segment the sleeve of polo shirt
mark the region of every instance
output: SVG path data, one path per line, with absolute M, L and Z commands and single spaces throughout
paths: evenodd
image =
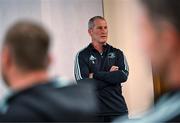
M 110 72 L 100 72 L 94 73 L 93 78 L 99 80 L 107 82 L 111 84 L 114 84 L 126 82 L 128 78 L 129 73 L 129 69 L 128 64 L 126 58 L 123 53 L 123 51 L 122 53 L 119 49 L 117 52 L 117 58 L 118 56 L 116 66 L 120 67 L 119 68 L 119 70 L 118 71 Z
M 87 78 L 89 78 L 89 70 L 88 66 L 83 57 L 81 53 L 77 53 L 75 60 L 74 71 L 74 73 L 76 81 L 81 80 Z

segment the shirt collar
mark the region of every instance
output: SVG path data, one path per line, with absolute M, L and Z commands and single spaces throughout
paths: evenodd
M 108 49 L 109 45 L 108 43 L 107 43 L 103 45 L 103 50 L 104 48 L 103 52 L 104 52 Z M 97 51 L 92 44 L 91 42 L 88 47 L 92 50 L 95 51 Z

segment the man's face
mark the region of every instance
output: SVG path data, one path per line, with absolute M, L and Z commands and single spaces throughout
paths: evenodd
M 139 36 L 143 37 L 141 38 L 143 46 L 142 44 L 144 50 L 150 59 L 155 70 L 159 72 L 167 72 L 168 66 L 171 58 L 172 52 L 173 54 L 172 50 L 173 48 L 169 45 L 170 43 L 168 36 L 167 29 L 162 27 L 163 28 L 155 26 L 153 22 L 145 11 L 144 13 L 143 11 L 140 22 L 141 35 Z M 162 29 L 157 29 L 160 28 Z
M 89 29 L 89 33 L 92 38 L 92 40 L 97 42 L 98 43 L 103 44 L 107 42 L 108 34 L 108 30 L 106 21 L 101 19 L 96 19 L 94 22 L 94 27 L 91 29 Z

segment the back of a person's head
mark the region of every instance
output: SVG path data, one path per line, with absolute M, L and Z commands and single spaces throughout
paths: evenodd
M 147 10 L 149 15 L 154 22 L 157 23 L 159 22 L 157 21 L 161 21 L 163 20 L 167 21 L 173 25 L 177 31 L 180 31 L 180 0 L 141 0 L 141 1 Z
M 35 70 L 46 69 L 48 65 L 48 53 L 50 42 L 50 38 L 48 34 L 45 29 L 38 24 L 33 22 L 27 21 L 19 21 L 10 27 L 6 34 L 4 41 L 4 45 L 8 47 L 10 51 L 11 56 L 15 64 L 20 68 L 28 71 Z

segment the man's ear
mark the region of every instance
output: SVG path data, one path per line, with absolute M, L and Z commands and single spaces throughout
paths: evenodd
M 88 32 L 91 37 L 92 34 L 92 29 L 88 29 Z
M 173 25 L 165 21 L 166 22 L 162 22 L 162 27 L 163 29 L 161 31 L 161 41 L 163 41 L 164 47 L 165 49 L 163 50 L 166 50 L 170 52 L 172 51 L 176 51 L 174 53 L 178 51 L 176 50 L 180 50 L 179 47 L 180 43 L 179 40 L 180 38 L 178 37 L 180 37 L 178 33 L 178 32 Z
M 11 59 L 9 48 L 6 46 L 5 46 L 2 51 L 2 65 L 4 65 L 4 67 L 11 67 L 12 63 L 12 57 Z

